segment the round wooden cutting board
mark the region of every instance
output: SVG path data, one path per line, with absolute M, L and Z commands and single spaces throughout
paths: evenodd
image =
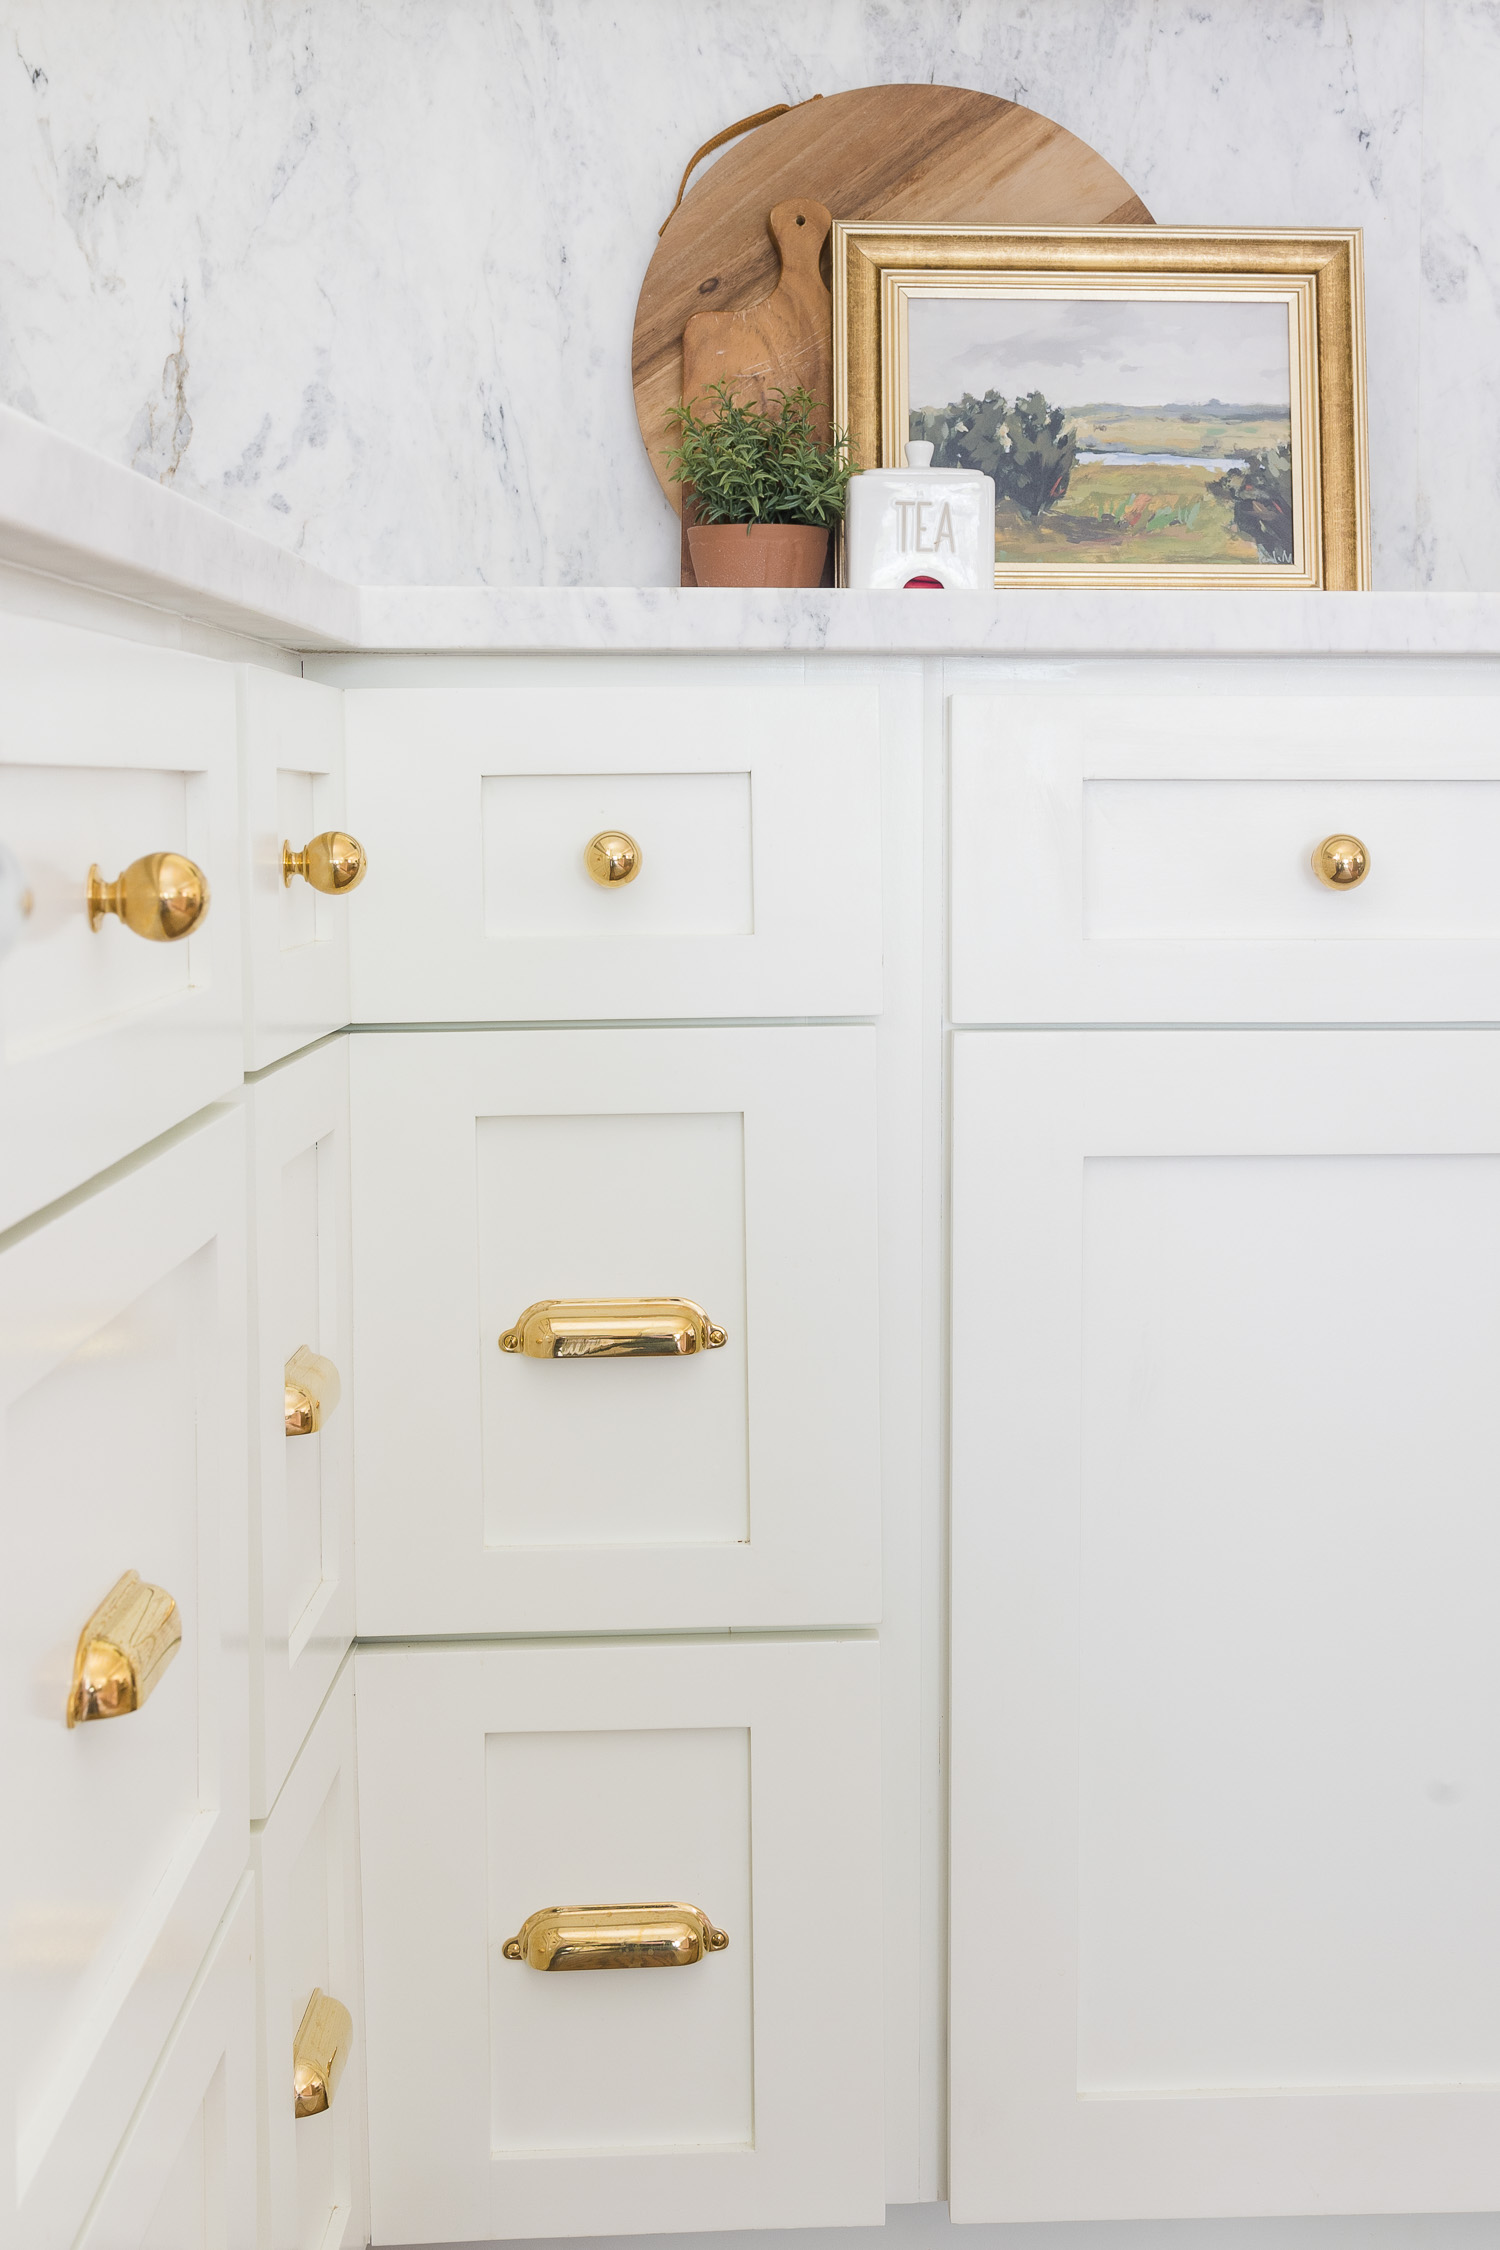
M 638 302 L 633 339 L 634 394 L 639 426 L 658 479 L 676 509 L 681 502 L 666 472 L 667 412 L 681 397 L 683 328 L 694 313 L 752 306 L 776 290 L 781 268 L 767 215 L 788 198 L 813 198 L 839 220 L 1061 226 L 1150 223 L 1151 215 L 1120 174 L 1086 144 L 1038 113 L 982 92 L 928 85 L 889 85 L 859 89 L 803 104 L 752 132 L 718 159 L 687 195 L 668 225 L 648 268 Z

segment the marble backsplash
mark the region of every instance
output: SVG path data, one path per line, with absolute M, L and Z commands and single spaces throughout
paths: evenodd
M 6 0 L 0 20 L 0 399 L 347 576 L 377 582 L 595 584 L 675 583 L 677 527 L 647 468 L 633 418 L 629 358 L 635 295 L 688 152 L 720 124 L 771 102 L 880 81 L 929 79 L 990 89 L 1056 117 L 1110 158 L 1164 222 L 1360 225 L 1365 230 L 1375 583 L 1380 588 L 1500 588 L 1500 145 L 1490 121 L 1500 77 L 1500 6 L 1488 0 L 758 0 L 211 0 Z

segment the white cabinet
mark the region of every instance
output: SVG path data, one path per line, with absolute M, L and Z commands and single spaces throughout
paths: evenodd
M 255 1913 L 253 1881 L 247 1873 L 200 1970 L 130 2125 L 77 2237 L 76 2250 L 258 2250 L 257 2226 Z
M 845 1028 L 372 1033 L 350 1042 L 354 1178 L 358 1628 L 365 1635 L 866 1623 L 880 1612 L 874 1032 Z M 722 1343 L 687 1354 L 537 1357 L 501 1345 L 533 1305 L 680 1299 L 701 1308 Z
M 1205 693 L 1111 696 L 958 694 L 951 699 L 953 1015 L 960 1022 L 1486 1021 L 1500 1014 L 1500 697 L 1465 695 Z M 1366 849 L 1368 873 L 1351 888 L 1330 887 L 1314 874 L 1311 855 L 1326 837 L 1352 834 Z
M 0 967 L 0 1228 L 11 1225 L 236 1087 L 242 1070 L 234 680 L 224 665 L 51 624 L 0 616 L 0 842 L 14 855 L 31 904 Z M 145 861 L 126 897 L 130 920 L 102 907 L 121 875 Z M 193 923 L 195 870 L 208 884 L 208 906 Z M 103 885 L 91 927 L 90 869 Z M 174 940 L 160 931 L 188 925 Z
M 953 1323 L 952 2209 L 964 2221 L 1495 2209 L 1500 2191 L 1500 1642 L 1493 1627 L 1500 1521 L 1494 1502 L 1500 1315 L 1500 1032 L 965 1033 L 956 1040 Z
M 314 863 L 315 884 L 295 868 L 295 858 L 317 837 L 346 832 L 342 695 L 332 688 L 256 667 L 241 667 L 238 676 L 242 805 L 242 863 L 245 905 L 245 1063 L 250 1071 L 265 1067 L 349 1021 L 349 921 L 354 891 L 334 892 L 317 886 L 334 879 L 325 864 Z
M 345 696 L 350 820 L 380 875 L 353 904 L 353 1013 L 359 1023 L 480 1022 L 613 1018 L 873 1015 L 880 1007 L 881 957 L 878 702 L 874 687 L 680 681 L 658 664 L 628 680 L 592 681 L 584 665 L 499 688 L 350 690 Z M 641 856 L 629 880 L 597 882 L 587 870 L 585 850 L 598 835 L 627 835 Z
M 246 1860 L 246 1620 L 244 1159 L 241 1117 L 230 1111 L 13 1241 L 0 1256 L 0 1490 L 4 1490 L 3 1573 L 11 1609 L 0 1662 L 7 1833 L 0 1882 L 6 1931 L 3 2062 L 8 2145 L 17 2152 L 11 2239 L 28 2248 L 72 2241 L 226 1907 Z M 147 1698 L 131 1709 L 129 1634 L 113 1625 L 89 1665 L 97 1690 L 82 1708 L 116 1713 L 67 1723 L 82 1628 L 129 1571 L 162 1593 L 153 1637 L 135 1657 Z
M 871 1640 L 721 1640 L 650 1644 L 361 1648 L 356 1655 L 370 2087 L 371 2209 L 376 2242 L 433 2243 L 643 2231 L 875 2223 L 883 2216 L 877 1648 Z M 672 1901 L 700 1911 L 728 1945 L 677 1965 L 549 1974 L 504 1950 L 538 1909 Z
M 260 2125 L 265 2202 L 261 2250 L 330 2250 L 365 2242 L 365 2096 L 353 1661 L 337 1679 L 254 1846 L 260 1905 L 261 2051 Z M 314 1995 L 327 1995 L 350 2020 L 330 2100 L 317 2109 L 303 2092 L 303 2113 L 298 2115 L 294 2048 Z
M 347 1041 L 338 1038 L 272 1072 L 246 1091 L 252 1201 L 253 1315 L 249 1408 L 252 1506 L 251 1655 L 251 1812 L 258 1819 L 268 1812 L 349 1645 L 354 1623 L 354 1508 Z M 288 1371 L 297 1354 L 311 1353 L 326 1366 L 303 1378 Z M 312 1412 L 288 1410 L 288 1385 L 297 1396 L 314 1397 Z

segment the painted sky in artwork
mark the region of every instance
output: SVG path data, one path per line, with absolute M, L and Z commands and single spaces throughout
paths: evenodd
M 1010 398 L 1039 388 L 1053 404 L 1116 403 L 1143 407 L 1174 403 L 1254 404 L 1290 410 L 1289 317 L 1284 303 L 1088 299 L 1048 300 L 984 297 L 914 299 L 909 305 L 909 397 L 913 407 L 934 407 L 993 388 Z

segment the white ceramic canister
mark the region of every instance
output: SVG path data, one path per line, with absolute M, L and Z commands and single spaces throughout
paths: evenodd
M 932 444 L 913 440 L 906 447 L 907 468 L 865 471 L 850 479 L 846 510 L 846 577 L 850 587 L 872 589 L 927 588 L 985 590 L 994 585 L 995 495 L 993 480 L 976 471 L 931 468 Z

